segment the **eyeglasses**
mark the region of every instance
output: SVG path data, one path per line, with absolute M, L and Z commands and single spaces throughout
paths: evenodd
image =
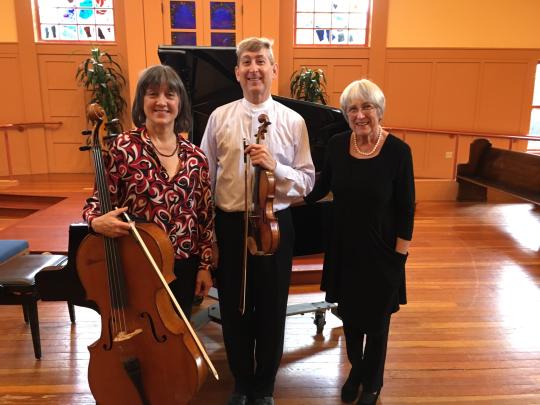
M 377 108 L 375 105 L 368 103 L 364 103 L 366 104 L 362 104 L 359 108 L 357 105 L 352 105 L 348 108 L 347 113 L 352 114 L 350 113 L 354 114 L 358 112 L 359 109 L 363 114 L 365 114 L 369 113 L 373 110 Z

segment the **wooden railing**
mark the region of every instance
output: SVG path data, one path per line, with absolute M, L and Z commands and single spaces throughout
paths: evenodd
M 45 122 L 36 122 L 16 123 L 4 124 L 0 124 L 0 130 L 8 130 L 15 129 L 19 131 L 23 131 L 26 128 L 40 127 L 49 126 L 60 126 L 64 123 L 61 121 L 55 121 L 47 122 L 43 121 Z
M 482 132 L 436 129 L 428 129 L 385 126 L 385 129 L 401 137 L 411 146 L 415 167 L 415 174 L 416 178 L 455 180 L 457 164 L 468 162 L 469 146 L 475 138 L 485 138 L 491 141 L 495 147 L 523 152 L 527 151 L 527 141 L 540 141 L 540 136 L 536 136 L 524 134 L 509 134 L 495 133 L 486 131 Z
M 21 132 L 28 128 L 45 127 L 60 127 L 64 123 L 61 121 L 43 121 L 39 122 L 26 122 L 16 123 L 0 124 L 0 132 L 3 132 L 4 138 L 5 156 L 0 156 L 2 158 L 6 160 L 7 166 L 7 174 L 10 175 L 12 174 L 12 161 L 11 154 L 9 146 L 9 139 L 7 131 L 12 130 L 16 130 Z
M 535 141 L 540 141 L 540 136 L 529 135 L 527 134 L 517 135 L 498 133 L 489 132 L 461 131 L 450 130 L 430 129 L 406 128 L 402 127 L 390 127 L 386 126 L 384 127 L 387 131 L 404 132 L 412 132 L 423 133 L 436 134 L 451 135 L 462 136 L 485 137 L 500 138 L 520 140 Z

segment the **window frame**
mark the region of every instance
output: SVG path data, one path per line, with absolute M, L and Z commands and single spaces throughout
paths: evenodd
M 298 0 L 294 0 L 294 9 L 293 16 L 294 20 L 293 31 L 293 47 L 298 48 L 329 48 L 352 49 L 356 48 L 365 49 L 370 47 L 371 37 L 371 28 L 372 22 L 373 4 L 374 0 L 368 0 L 369 3 L 366 15 L 365 42 L 364 44 L 335 44 L 331 43 L 327 44 L 297 44 L 296 40 L 297 30 L 297 13 L 298 15 L 297 6 Z
M 33 15 L 34 27 L 34 38 L 36 43 L 47 44 L 102 44 L 109 45 L 117 43 L 118 35 L 117 30 L 118 26 L 117 17 L 117 1 L 112 0 L 113 20 L 112 26 L 114 30 L 114 40 L 85 39 L 70 40 L 62 39 L 43 39 L 42 35 L 40 15 L 39 0 L 32 0 L 31 2 Z M 79 23 L 75 25 L 79 28 Z

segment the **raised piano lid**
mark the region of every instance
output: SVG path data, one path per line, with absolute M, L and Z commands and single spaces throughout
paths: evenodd
M 236 51 L 234 47 L 205 47 L 183 46 L 159 46 L 158 53 L 161 62 L 174 68 L 184 82 L 192 104 L 193 126 L 190 136 L 192 141 L 196 144 L 200 144 L 209 115 L 218 107 L 232 101 L 242 98 L 242 91 L 236 79 L 234 69 L 236 62 Z M 312 157 L 317 171 L 321 170 L 323 162 L 325 146 L 331 136 L 349 129 L 348 125 L 339 109 L 314 103 L 273 95 L 274 99 L 301 114 L 305 119 L 309 134 Z

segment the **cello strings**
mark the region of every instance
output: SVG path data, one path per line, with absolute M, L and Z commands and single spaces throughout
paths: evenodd
M 111 311 L 112 329 L 115 336 L 122 328 L 126 330 L 126 317 L 123 309 L 125 305 L 121 291 L 122 287 L 120 280 L 121 275 L 117 260 L 118 256 L 118 248 L 116 243 L 113 239 L 105 237 L 105 251 L 107 262 L 107 278 L 109 286 L 109 294 L 111 302 Z M 108 197 L 108 189 L 106 180 L 104 176 L 97 176 L 98 189 L 101 193 L 100 199 L 102 207 L 102 214 L 111 211 L 110 200 Z M 103 163 L 100 147 L 95 154 L 95 163 L 100 173 L 105 173 Z

